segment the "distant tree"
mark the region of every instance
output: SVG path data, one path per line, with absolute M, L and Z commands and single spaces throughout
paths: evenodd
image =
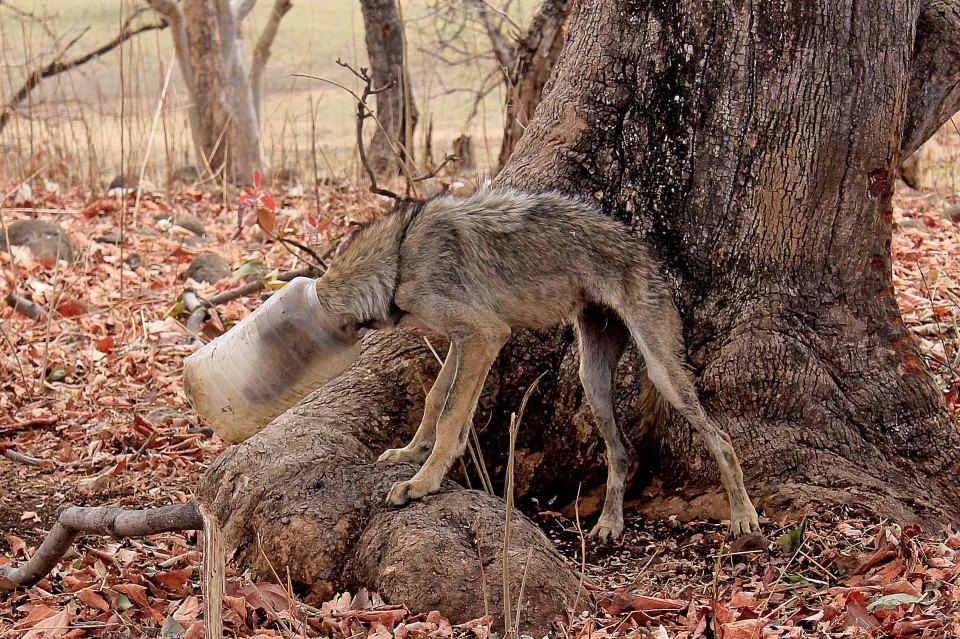
M 241 26 L 258 0 L 146 0 L 147 4 L 166 19 L 171 28 L 178 65 L 191 99 L 190 120 L 194 142 L 200 162 L 214 172 L 224 170 L 230 180 L 248 179 L 255 169 L 264 167 L 260 128 L 265 68 L 282 19 L 292 6 L 292 0 L 275 0 L 270 16 L 253 51 L 249 64 L 245 58 Z
M 543 95 L 544 88 L 563 47 L 565 40 L 566 23 L 574 0 L 545 0 L 525 33 L 514 45 L 509 65 L 505 65 L 507 88 L 506 113 L 504 132 L 498 164 L 500 169 L 506 166 L 514 146 L 522 135 Z M 497 47 L 498 38 L 493 28 L 489 26 L 491 40 L 498 51 L 504 47 Z M 498 59 L 506 57 L 498 54 Z
M 399 161 L 406 161 L 413 148 L 413 133 L 419 117 L 411 89 L 406 59 L 404 26 L 395 0 L 361 0 L 361 7 L 364 20 L 368 58 L 373 85 L 376 90 L 376 117 L 379 123 L 367 150 L 367 156 L 372 169 L 379 175 L 385 175 L 397 171 Z
M 68 55 L 88 29 L 83 31 L 64 45 L 56 44 L 56 51 L 49 60 L 36 66 L 28 71 L 22 85 L 10 95 L 4 97 L 0 106 L 0 132 L 4 129 L 16 113 L 18 105 L 22 102 L 45 80 L 84 65 L 105 55 L 133 37 L 149 31 L 166 28 L 168 25 L 166 21 L 151 23 L 141 23 L 140 19 L 145 9 L 140 8 L 129 15 L 116 35 L 108 41 L 72 57 Z M 18 10 L 10 5 L 2 6 L 18 14 Z

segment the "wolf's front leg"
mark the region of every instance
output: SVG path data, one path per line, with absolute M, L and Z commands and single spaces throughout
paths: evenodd
M 436 442 L 427 460 L 411 480 L 394 484 L 387 496 L 387 503 L 400 507 L 412 500 L 437 492 L 446 473 L 455 460 L 465 449 L 466 437 L 479 396 L 490 367 L 509 334 L 509 328 L 503 335 L 484 335 L 472 334 L 464 339 L 452 338 L 457 343 L 455 374 L 444 408 L 437 423 Z
M 446 358 L 435 382 L 426 399 L 423 418 L 411 442 L 402 448 L 388 449 L 379 457 L 378 461 L 410 462 L 420 465 L 428 458 L 434 446 L 438 421 L 444 410 L 456 372 L 457 364 L 457 350 L 455 342 L 451 340 Z

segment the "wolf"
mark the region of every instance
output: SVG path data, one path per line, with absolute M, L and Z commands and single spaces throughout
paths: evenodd
M 465 449 L 472 418 L 489 369 L 514 330 L 572 324 L 579 344 L 581 381 L 606 448 L 608 471 L 604 508 L 591 534 L 603 541 L 618 538 L 623 530 L 623 495 L 628 462 L 627 450 L 613 412 L 614 371 L 630 338 L 645 360 L 647 376 L 662 397 L 685 417 L 701 435 L 718 465 L 731 507 L 730 526 L 733 535 L 759 530 L 758 516 L 745 489 L 742 472 L 730 438 L 712 423 L 701 405 L 685 360 L 680 318 L 659 263 L 626 225 L 602 214 L 593 203 L 555 192 L 538 193 L 486 186 L 468 197 L 441 196 L 382 218 L 354 235 L 315 286 L 322 308 L 345 339 L 358 339 L 367 330 L 389 329 L 401 322 L 412 322 L 449 338 L 449 349 L 435 383 L 428 394 L 421 423 L 411 442 L 402 448 L 386 450 L 378 460 L 422 465 L 410 480 L 394 483 L 385 501 L 400 507 L 439 490 L 444 475 Z

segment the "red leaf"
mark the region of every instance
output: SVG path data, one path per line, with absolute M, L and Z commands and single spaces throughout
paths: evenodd
M 191 577 L 193 572 L 189 567 L 185 569 L 156 573 L 150 580 L 170 592 L 179 592 L 183 590 Z
M 273 212 L 267 209 L 259 209 L 257 213 L 257 219 L 260 226 L 267 232 L 273 232 L 275 221 L 275 216 Z
M 57 305 L 57 310 L 63 317 L 74 317 L 87 312 L 87 310 L 84 305 L 74 300 L 66 300 Z
M 108 353 L 115 347 L 115 342 L 113 336 L 108 335 L 97 340 L 96 346 L 97 350 L 103 353 Z
M 253 179 L 254 185 L 257 190 L 259 190 L 261 186 L 261 174 L 259 170 L 255 168 Z
M 261 199 L 263 206 L 272 212 L 276 211 L 276 204 L 274 199 L 268 194 L 264 193 Z
M 76 593 L 76 597 L 85 605 L 91 608 L 98 609 L 106 612 L 110 610 L 110 606 L 104 598 L 98 594 L 91 588 L 86 588 Z

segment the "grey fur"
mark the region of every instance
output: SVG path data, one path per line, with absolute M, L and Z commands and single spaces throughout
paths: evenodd
M 622 224 L 603 215 L 589 203 L 555 193 L 533 193 L 486 188 L 466 198 L 440 197 L 406 212 L 388 216 L 360 232 L 316 285 L 322 304 L 346 331 L 358 336 L 364 327 L 387 328 L 406 318 L 451 338 L 447 359 L 427 399 L 422 422 L 412 441 L 405 448 L 387 450 L 379 459 L 423 464 L 413 479 L 393 485 L 386 501 L 399 506 L 437 491 L 443 477 L 465 447 L 466 435 L 488 370 L 514 328 L 541 328 L 567 322 L 575 326 L 581 353 L 580 376 L 607 450 L 608 476 L 605 506 L 592 534 L 604 539 L 619 537 L 623 528 L 622 502 L 628 455 L 612 409 L 613 375 L 628 338 L 633 338 L 644 358 L 648 376 L 661 395 L 700 432 L 717 463 L 731 504 L 731 529 L 736 534 L 759 530 L 757 515 L 744 487 L 741 469 L 729 438 L 708 419 L 699 401 L 684 357 L 679 316 L 658 264 L 645 245 Z

